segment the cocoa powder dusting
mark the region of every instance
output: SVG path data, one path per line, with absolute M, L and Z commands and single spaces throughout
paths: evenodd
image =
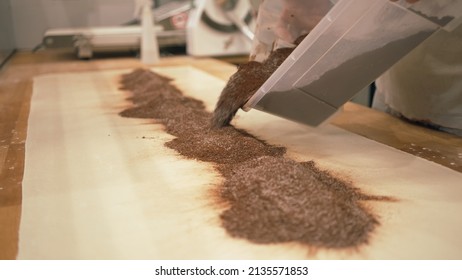
M 284 157 L 286 148 L 270 145 L 242 130 L 229 125 L 219 129 L 210 127 L 211 113 L 206 111 L 203 102 L 183 95 L 176 87 L 170 84 L 171 80 L 144 69 L 139 69 L 122 77 L 122 88 L 133 93 L 132 100 L 135 106 L 120 113 L 123 117 L 144 118 L 151 118 L 164 125 L 166 132 L 177 137 L 164 145 L 189 158 L 214 163 L 218 172 L 224 177 L 224 181 L 216 190 L 218 199 L 226 204 L 227 208 L 220 216 L 222 225 L 230 235 L 257 243 L 297 242 L 319 248 L 342 248 L 355 247 L 367 243 L 371 233 L 378 224 L 378 219 L 360 202 L 368 200 L 391 200 L 386 197 L 376 197 L 363 194 L 351 185 L 316 167 L 314 162 L 298 162 Z M 235 83 L 244 83 L 231 90 L 236 97 L 241 99 L 240 104 L 246 98 L 245 93 L 257 88 L 261 80 L 266 80 L 267 73 L 254 73 L 254 62 L 239 69 L 257 80 L 254 85 L 249 79 L 233 76 Z M 230 114 L 217 116 L 215 113 L 213 123 L 229 123 Z M 233 110 L 237 110 L 241 105 L 232 102 L 225 105 Z M 236 111 L 230 111 L 232 116 Z M 238 89 L 247 89 L 242 92 Z

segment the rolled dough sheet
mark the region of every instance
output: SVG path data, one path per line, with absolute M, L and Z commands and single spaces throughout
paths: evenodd
M 314 250 L 296 243 L 257 245 L 242 239 L 231 238 L 220 225 L 219 215 L 222 209 L 209 194 L 210 190 L 217 187 L 221 179 L 210 164 L 183 158 L 162 144 L 173 137 L 163 132 L 162 126 L 151 120 L 121 118 L 118 113 L 132 104 L 124 99 L 129 95 L 117 89 L 119 75 L 132 70 L 120 71 L 105 71 L 48 75 L 35 77 L 27 135 L 23 187 L 22 215 L 18 259 L 303 259 L 307 258 L 334 259 L 445 259 L 462 258 L 462 220 L 459 216 L 462 211 L 462 174 L 328 125 L 317 129 L 313 129 L 254 110 L 248 113 L 240 112 L 235 121 L 238 126 L 271 143 L 288 147 L 288 156 L 301 161 L 314 159 L 320 167 L 335 172 L 338 176 L 351 181 L 366 193 L 394 197 L 397 202 L 366 202 L 379 217 L 381 224 L 374 233 L 369 244 L 354 250 Z M 212 109 L 225 82 L 191 67 L 160 67 L 152 70 L 175 79 L 175 84 L 187 94 L 204 101 L 208 109 Z

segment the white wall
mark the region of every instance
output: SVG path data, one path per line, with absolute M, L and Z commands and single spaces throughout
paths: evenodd
M 38 45 L 42 40 L 43 33 L 48 29 L 55 28 L 81 27 L 98 26 L 112 26 L 122 24 L 132 19 L 134 6 L 134 0 L 9 0 L 11 4 L 16 47 L 19 49 L 31 49 Z
M 0 66 L 13 50 L 15 47 L 14 41 L 12 21 L 10 5 L 10 0 L 0 0 Z

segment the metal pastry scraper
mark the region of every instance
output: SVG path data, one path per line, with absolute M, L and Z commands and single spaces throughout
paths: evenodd
M 411 5 L 406 1 L 374 0 L 340 0 L 297 47 L 292 53 L 248 101 L 242 108 L 247 111 L 253 108 L 311 126 L 318 126 L 331 116 L 358 92 L 368 85 L 399 60 L 433 34 L 441 29 L 450 30 L 461 23 L 462 13 L 462 0 L 421 0 Z

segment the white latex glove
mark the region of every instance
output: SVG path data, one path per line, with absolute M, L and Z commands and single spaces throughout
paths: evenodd
M 293 43 L 299 36 L 308 34 L 314 27 L 324 16 L 330 9 L 333 5 L 333 1 L 329 0 L 265 0 L 259 7 L 256 31 L 251 54 L 251 60 L 261 61 L 266 58 L 273 49 L 284 47 L 293 46 Z
M 282 2 L 283 8 L 276 26 L 276 35 L 281 39 L 288 42 L 292 42 L 300 36 L 309 33 L 329 10 L 332 6 L 330 0 L 285 0 L 280 2 Z

